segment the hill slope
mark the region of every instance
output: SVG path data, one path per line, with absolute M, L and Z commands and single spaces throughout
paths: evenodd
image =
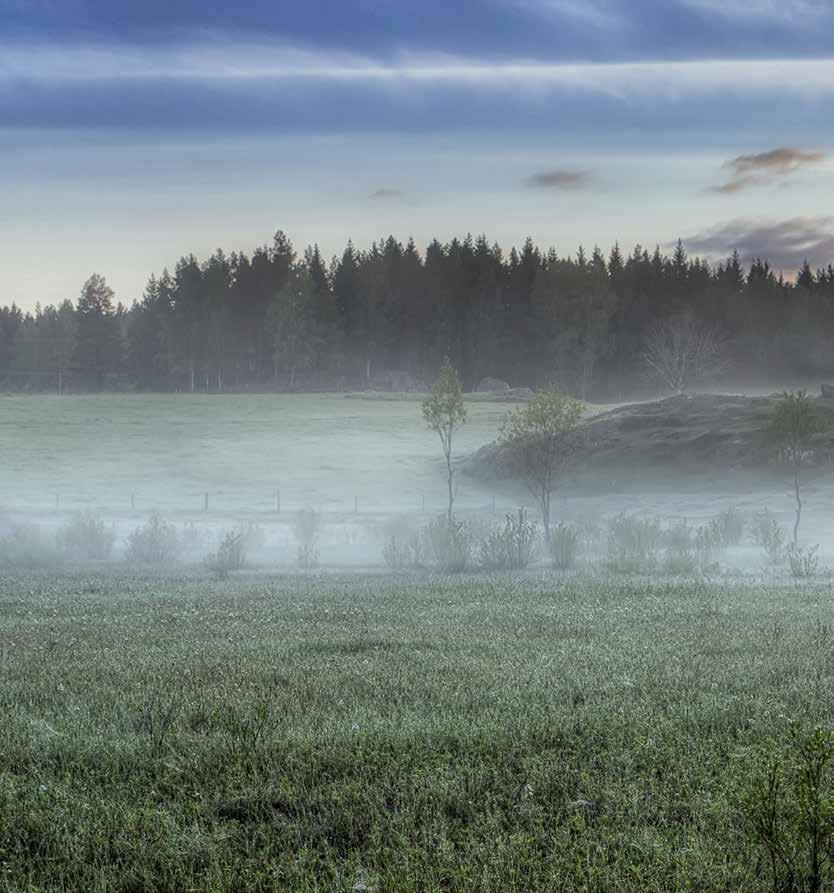
M 577 483 L 591 486 L 596 482 L 626 475 L 630 479 L 667 479 L 671 476 L 734 473 L 744 470 L 765 472 L 777 457 L 773 444 L 768 440 L 767 427 L 775 398 L 715 395 L 685 395 L 648 403 L 625 405 L 586 419 L 572 440 L 576 450 L 568 468 L 569 477 Z M 464 463 L 464 472 L 483 483 L 508 480 L 518 477 L 518 468 L 512 450 L 495 442 L 480 449 Z M 820 466 L 829 464 L 834 454 L 834 402 L 817 400 L 815 404 L 828 423 L 831 432 L 817 438 L 809 464 Z

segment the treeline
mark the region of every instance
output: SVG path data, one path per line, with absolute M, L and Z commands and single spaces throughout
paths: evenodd
M 489 375 L 517 386 L 556 383 L 582 397 L 610 395 L 640 381 L 645 373 L 642 358 L 646 337 L 659 322 L 685 314 L 716 331 L 738 374 L 830 375 L 834 350 L 834 267 L 814 271 L 806 264 L 795 280 L 784 280 L 762 259 L 743 269 L 737 254 L 716 266 L 688 256 L 681 242 L 671 256 L 637 247 L 626 257 L 616 245 L 607 257 L 598 250 L 569 257 L 543 252 L 530 241 L 506 254 L 483 237 L 431 243 L 422 255 L 411 240 L 405 245 L 391 237 L 360 252 L 349 242 L 342 255 L 327 264 L 316 246 L 299 255 L 281 231 L 271 244 L 248 254 L 218 252 L 202 262 L 191 254 L 149 280 L 144 295 L 129 308 L 118 303 L 102 276 L 92 275 L 78 300 L 24 314 L 15 306 L 0 308 L 0 376 L 10 388 L 51 389 L 58 371 L 73 387 L 179 391 L 333 389 L 375 386 L 402 389 L 429 383 L 448 355 L 468 390 Z

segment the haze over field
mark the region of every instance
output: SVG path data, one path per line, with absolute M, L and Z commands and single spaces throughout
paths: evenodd
M 225 0 L 0 0 L 0 891 L 82 893 L 597 893 L 832 893 L 834 889 L 834 211 L 834 2 L 827 0 Z

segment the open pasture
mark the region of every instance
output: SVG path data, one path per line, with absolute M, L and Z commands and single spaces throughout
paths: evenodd
M 89 508 L 108 514 L 129 513 L 133 494 L 137 513 L 156 510 L 173 515 L 201 514 L 207 492 L 212 514 L 274 516 L 276 509 L 276 490 L 280 489 L 284 511 L 310 506 L 329 512 L 353 512 L 358 497 L 361 511 L 421 511 L 424 497 L 428 508 L 442 510 L 446 498 L 438 436 L 424 428 L 418 399 L 348 399 L 343 396 L 311 395 L 204 396 L 198 395 L 111 395 L 0 398 L 0 505 L 19 511 L 54 514 L 57 502 L 61 512 Z M 455 445 L 461 457 L 494 438 L 509 405 L 479 400 L 467 404 L 469 418 Z M 460 497 L 474 500 L 486 498 L 473 486 Z
M 752 835 L 741 803 L 756 749 L 771 736 L 783 741 L 791 717 L 829 725 L 834 717 L 834 604 L 831 587 L 651 582 L 530 575 L 456 580 L 315 576 L 212 581 L 198 578 L 28 575 L 0 580 L 0 889 L 19 891 L 509 891 L 765 891 L 771 889 L 766 860 Z

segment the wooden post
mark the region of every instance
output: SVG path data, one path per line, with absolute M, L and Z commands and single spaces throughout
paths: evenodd
M 60 494 L 56 493 L 55 496 L 55 508 L 56 512 L 59 511 L 60 507 Z
M 492 514 L 495 514 L 496 510 L 496 499 L 494 493 L 492 496 Z
M 204 495 L 204 512 L 208 513 L 209 509 L 209 494 L 207 491 Z
M 358 502 L 358 496 L 355 496 L 354 503 L 354 514 L 358 514 L 359 513 Z
M 276 502 L 276 513 L 279 514 L 281 513 L 281 492 L 279 487 L 275 492 Z
M 135 493 L 131 493 L 131 510 L 135 512 Z
M 425 514 L 426 508 L 425 498 L 425 494 L 422 494 L 422 500 L 421 504 L 422 508 L 421 509 L 423 514 Z

